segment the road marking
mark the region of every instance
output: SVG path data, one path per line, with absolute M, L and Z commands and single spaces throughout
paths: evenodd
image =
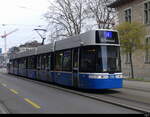
M 27 98 L 25 98 L 23 99 L 34 107 L 38 109 L 42 108 L 41 107 L 32 101 Z
M 18 93 L 17 91 L 13 89 L 8 89 L 15 94 L 19 94 Z
M 3 83 L 1 84 L 5 87 L 7 87 L 7 85 Z

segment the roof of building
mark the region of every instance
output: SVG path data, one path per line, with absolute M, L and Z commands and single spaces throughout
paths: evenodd
M 109 5 L 107 6 L 113 8 L 117 8 L 117 7 L 125 4 L 131 2 L 135 0 L 116 0 L 116 1 L 112 3 Z

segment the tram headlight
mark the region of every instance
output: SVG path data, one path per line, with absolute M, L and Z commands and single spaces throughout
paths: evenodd
M 92 79 L 108 79 L 110 77 L 107 75 L 89 75 L 89 78 Z
M 116 74 L 116 78 L 123 78 L 123 75 L 121 74 Z
M 108 79 L 110 77 L 107 75 L 102 75 L 101 78 L 104 79 Z

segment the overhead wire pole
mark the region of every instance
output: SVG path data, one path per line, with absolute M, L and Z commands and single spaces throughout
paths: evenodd
M 43 31 L 45 34 L 47 30 L 45 29 L 34 29 L 39 35 L 42 39 L 42 41 L 41 45 L 44 45 L 44 42 L 46 38 L 44 33 L 44 37 L 43 35 L 39 33 L 39 31 Z

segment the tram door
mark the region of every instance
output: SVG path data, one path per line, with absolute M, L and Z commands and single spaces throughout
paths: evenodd
M 73 76 L 72 74 L 73 78 L 73 85 L 76 89 L 78 86 L 79 72 L 79 52 L 78 48 L 76 49 L 74 49 L 73 52 Z

